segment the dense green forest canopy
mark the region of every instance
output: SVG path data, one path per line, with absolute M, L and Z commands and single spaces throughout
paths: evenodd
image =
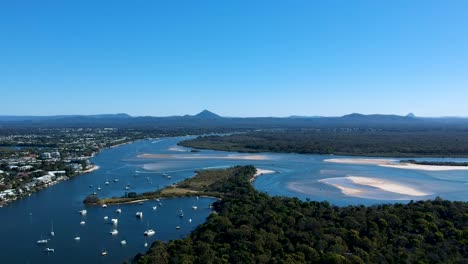
M 468 157 L 468 131 L 460 130 L 426 130 L 416 131 L 394 130 L 344 129 L 291 129 L 287 130 L 265 131 L 250 132 L 242 134 L 236 134 L 225 136 L 206 136 L 181 142 L 180 145 L 194 148 L 246 152 L 274 152 L 324 154 L 349 155 L 406 157 L 418 156 L 449 157 Z
M 302 201 L 296 198 L 271 197 L 254 189 L 250 182 L 255 170 L 252 166 L 245 166 L 216 171 L 222 177 L 227 179 L 216 190 L 230 193 L 214 204 L 214 213 L 187 238 L 166 242 L 156 241 L 146 254 L 136 256 L 135 262 L 143 264 L 150 263 L 466 263 L 468 259 L 468 202 L 452 202 L 439 199 L 428 201 L 411 202 L 407 204 L 381 205 L 368 207 L 358 206 L 337 207 L 325 202 Z

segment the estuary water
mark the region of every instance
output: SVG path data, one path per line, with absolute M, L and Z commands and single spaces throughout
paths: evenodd
M 235 165 L 252 165 L 272 172 L 256 178 L 254 185 L 258 190 L 274 195 L 288 196 L 321 201 L 326 200 L 336 205 L 393 203 L 433 198 L 439 196 L 445 199 L 468 201 L 468 171 L 434 171 L 412 170 L 379 166 L 375 164 L 347 164 L 325 162 L 332 158 L 347 158 L 325 155 L 278 154 L 267 153 L 249 154 L 204 150 L 196 152 L 177 146 L 177 142 L 191 137 L 177 137 L 145 140 L 104 150 L 91 160 L 101 168 L 93 173 L 81 175 L 33 194 L 29 197 L 16 201 L 0 209 L 0 231 L 2 235 L 0 242 L 0 262 L 5 263 L 121 263 L 146 250 L 156 240 L 168 241 L 186 236 L 211 213 L 209 206 L 215 199 L 205 197 L 164 199 L 160 201 L 146 201 L 142 204 L 116 205 L 105 208 L 92 206 L 86 208 L 81 201 L 88 195 L 95 192 L 101 197 L 122 196 L 127 192 L 142 192 L 155 190 L 193 176 L 197 170 L 228 167 Z M 142 235 L 147 228 L 155 229 L 156 235 L 146 238 Z M 49 239 L 45 245 L 36 244 L 39 239 Z M 43 252 L 46 247 L 54 248 L 54 253 Z M 118 225 L 114 226 L 110 223 L 112 218 L 118 219 Z M 116 236 L 109 233 L 114 227 L 119 231 Z M 143 212 L 143 219 L 136 218 L 136 212 Z M 468 161 L 465 159 L 430 159 L 443 160 Z M 87 214 L 83 216 L 77 212 L 87 209 Z M 52 226 L 55 233 L 55 237 L 49 237 Z M 101 256 L 101 251 L 108 251 L 107 256 Z M 116 213 L 116 209 L 121 209 L 121 214 Z M 180 217 L 180 209 L 185 216 Z M 126 241 L 125 245 L 120 244 L 122 240 Z M 81 237 L 78 242 L 74 237 Z

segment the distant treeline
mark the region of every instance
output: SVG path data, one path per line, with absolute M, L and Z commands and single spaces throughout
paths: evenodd
M 181 142 L 180 145 L 193 148 L 245 152 L 276 152 L 322 154 L 381 156 L 410 157 L 415 156 L 429 156 L 438 157 L 442 156 L 459 157 L 468 157 L 468 131 L 461 130 L 441 131 L 443 130 L 400 131 L 357 129 L 291 129 L 289 130 L 263 131 L 251 132 L 226 136 L 207 136 Z
M 451 202 L 440 199 L 391 205 L 337 207 L 325 202 L 302 201 L 296 198 L 271 197 L 254 189 L 249 181 L 254 172 L 253 167 L 236 167 L 225 170 L 218 170 L 220 176 L 227 178 L 218 190 L 231 193 L 214 204 L 215 212 L 208 217 L 207 221 L 192 232 L 188 238 L 165 242 L 156 241 L 145 255 L 139 254 L 135 259 L 136 263 L 293 263 L 466 263 L 468 259 L 468 202 Z

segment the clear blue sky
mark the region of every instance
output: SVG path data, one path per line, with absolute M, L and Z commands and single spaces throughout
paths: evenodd
M 134 1 L 103 0 L 55 1 L 0 1 L 0 115 L 31 115 L 124 113 L 157 116 L 193 114 L 206 108 L 224 116 L 344 115 L 352 112 L 405 114 L 411 111 L 420 116 L 468 116 L 468 1 L 395 0 L 377 1 L 246 0 Z

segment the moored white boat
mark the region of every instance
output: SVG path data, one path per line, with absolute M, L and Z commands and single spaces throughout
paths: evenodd
M 152 229 L 147 229 L 149 230 L 144 231 L 144 236 L 153 236 L 155 233 L 156 232 Z
M 45 248 L 44 251 L 50 253 L 52 253 L 56 251 L 52 248 Z
M 114 218 L 116 219 L 111 219 L 111 223 L 115 225 L 117 225 L 118 221 L 118 219 Z
M 143 213 L 141 212 L 137 212 L 136 215 L 137 218 L 142 218 L 143 217 Z
M 49 241 L 46 239 L 41 239 L 37 241 L 37 244 L 45 244 Z
M 86 215 L 87 214 L 87 210 L 85 209 L 81 210 L 78 212 L 82 215 Z
M 117 235 L 118 234 L 118 230 L 116 229 L 114 229 L 110 231 L 110 234 L 113 235 Z

